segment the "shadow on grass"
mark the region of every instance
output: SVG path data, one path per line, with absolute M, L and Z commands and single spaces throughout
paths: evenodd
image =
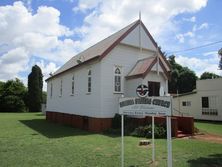
M 209 157 L 200 157 L 196 159 L 190 160 L 188 162 L 190 165 L 190 167 L 221 167 L 222 165 L 222 154 L 213 154 L 211 155 L 207 156 Z
M 39 116 L 46 116 L 42 113 L 37 113 L 34 115 Z
M 207 123 L 219 125 L 222 125 L 222 121 L 218 121 L 204 120 L 195 120 L 196 123 Z
M 22 123 L 28 127 L 41 134 L 45 136 L 45 137 L 52 138 L 59 138 L 73 136 L 88 135 L 95 134 L 90 132 L 86 131 L 63 125 L 50 122 L 47 121 L 42 119 L 33 119 L 31 120 L 20 120 L 21 124 Z

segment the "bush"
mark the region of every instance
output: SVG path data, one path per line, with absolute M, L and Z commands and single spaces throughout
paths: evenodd
M 103 133 L 107 135 L 118 136 L 122 135 L 121 134 L 121 129 L 115 129 L 111 128 L 106 130 L 103 132 Z
M 132 136 L 141 137 L 151 138 L 152 136 L 152 127 L 151 125 L 147 125 L 145 126 L 141 126 L 137 128 L 135 128 L 135 129 L 131 134 Z M 154 132 L 155 138 L 162 138 L 166 137 L 166 130 L 164 126 L 160 125 L 155 125 Z
M 13 95 L 8 95 L 1 99 L 2 105 L 1 103 L 1 107 L 0 107 L 2 111 L 7 112 L 21 112 L 25 111 L 25 106 L 24 102 L 20 97 Z
M 117 129 L 121 128 L 121 115 L 119 114 L 115 114 L 114 118 L 112 118 L 112 127 L 113 129 Z
M 6 83 L 0 82 L 0 112 L 24 112 L 26 108 L 25 104 L 25 95 L 27 92 L 27 91 L 24 85 L 20 80 L 16 78 L 15 80 L 8 80 Z
M 130 118 L 131 117 L 125 116 L 124 117 L 124 134 L 126 135 L 130 135 L 130 134 L 135 128 L 135 126 Z M 121 115 L 119 114 L 115 114 L 114 118 L 112 120 L 112 129 L 119 129 L 121 132 Z

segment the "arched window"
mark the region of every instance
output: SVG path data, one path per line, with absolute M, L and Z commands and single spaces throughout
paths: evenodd
M 92 85 L 91 81 L 92 83 L 91 76 L 91 70 L 88 70 L 88 93 L 91 93 L 91 83 Z
M 62 86 L 63 82 L 61 78 L 60 87 L 60 96 L 62 96 Z
M 71 90 L 71 94 L 74 95 L 74 76 L 73 74 L 72 79 Z
M 50 98 L 52 98 L 53 92 L 53 85 L 51 81 L 50 88 Z
M 118 67 L 116 67 L 114 73 L 114 91 L 117 92 L 121 92 L 121 69 Z

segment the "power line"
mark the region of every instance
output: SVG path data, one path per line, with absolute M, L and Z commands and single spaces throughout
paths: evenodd
M 176 53 L 184 52 L 197 49 L 206 47 L 220 43 L 222 43 L 222 41 L 218 41 L 210 43 L 203 45 L 202 45 L 195 47 L 190 48 L 182 50 L 173 51 L 169 52 L 167 52 L 167 54 Z

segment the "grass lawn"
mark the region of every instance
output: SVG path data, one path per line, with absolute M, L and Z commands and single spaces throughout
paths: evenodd
M 45 167 L 49 166 L 58 167 L 88 167 L 115 167 L 120 166 L 120 136 L 111 136 L 100 134 L 96 134 L 52 123 L 46 122 L 44 116 L 38 113 L 0 113 L 0 167 L 12 167 L 16 166 L 27 167 L 40 166 Z M 195 167 L 222 166 L 222 144 L 211 143 L 189 139 L 190 140 L 180 139 L 173 139 L 173 166 L 178 167 L 186 167 L 184 166 Z M 125 166 L 129 167 L 138 166 L 155 166 L 149 164 L 151 161 L 151 147 L 139 147 L 138 144 L 140 138 L 132 137 L 125 137 Z M 167 152 L 166 147 L 166 140 L 162 139 L 156 139 L 156 166 L 167 166 L 166 163 Z
M 201 131 L 214 134 L 219 135 L 221 135 L 222 137 L 222 122 L 210 122 L 196 121 L 195 123 L 195 127 L 196 127 Z

